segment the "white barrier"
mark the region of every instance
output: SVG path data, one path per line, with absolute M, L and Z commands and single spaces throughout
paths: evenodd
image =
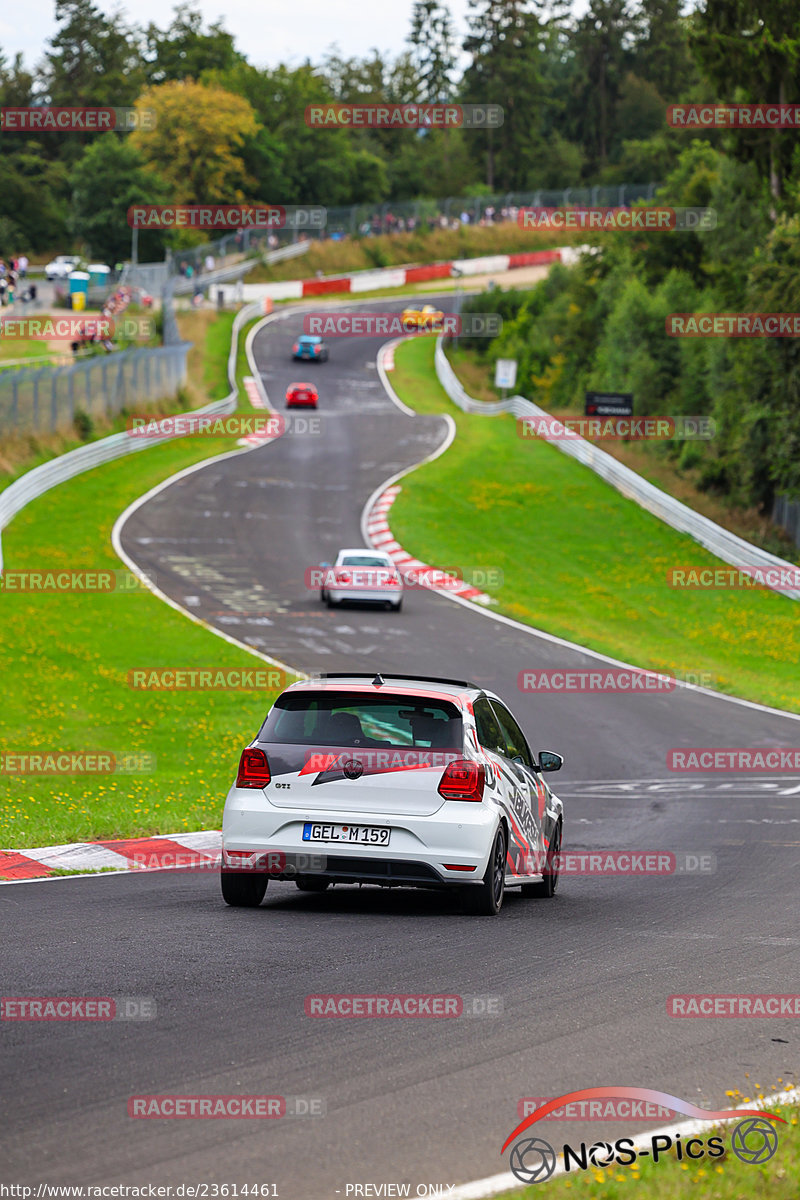
M 796 574 L 800 568 L 749 543 L 664 492 L 596 446 L 581 437 L 570 438 L 553 442 L 558 449 L 588 467 L 618 491 L 678 531 L 687 534 L 718 558 L 735 567 L 758 567 L 789 571 Z M 441 336 L 436 343 L 435 362 L 437 378 L 452 401 L 465 412 L 487 415 L 509 412 L 518 417 L 544 417 L 557 428 L 559 423 L 535 403 L 517 395 L 504 402 L 481 402 L 470 397 L 461 384 L 446 356 Z M 772 584 L 765 580 L 771 589 L 793 600 L 800 600 L 800 589 Z
M 68 452 L 27 472 L 0 493 L 0 535 L 16 514 L 32 501 L 59 484 L 99 465 L 171 439 L 175 434 L 166 434 L 162 437 L 131 437 L 128 432 L 121 432 Z M 262 314 L 261 304 L 253 304 L 239 311 L 234 321 L 231 347 L 228 363 L 228 379 L 232 390 L 226 398 L 194 411 L 194 415 L 232 412 L 236 409 L 238 395 L 235 383 L 235 370 L 239 331 L 242 325 Z M 0 539 L 0 573 L 3 569 L 2 543 Z

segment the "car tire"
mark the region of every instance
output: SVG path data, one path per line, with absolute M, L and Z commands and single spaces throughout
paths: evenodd
M 521 894 L 524 898 L 545 899 L 552 899 L 556 892 L 558 884 L 559 873 L 557 869 L 555 872 L 549 871 L 545 873 L 541 882 L 524 884 L 521 887 Z M 547 854 L 547 866 L 549 869 L 553 857 L 559 853 L 561 845 L 561 823 L 557 827 Z
M 226 904 L 235 907 L 258 907 L 261 903 L 266 892 L 268 881 L 266 875 L 255 873 L 244 873 L 233 871 L 221 871 L 221 889 L 223 898 Z
M 312 893 L 323 893 L 330 885 L 330 880 L 306 875 L 299 875 L 295 881 L 297 888 L 301 891 Z
M 329 594 L 326 594 L 325 601 L 326 604 L 329 609 L 332 609 L 336 607 L 336 603 Z
M 402 599 L 392 606 L 395 613 L 399 613 L 402 609 Z
M 462 909 L 470 915 L 479 915 L 494 916 L 498 915 L 502 906 L 505 887 L 506 843 L 505 832 L 502 826 L 497 831 L 492 845 L 492 849 L 484 876 L 481 884 L 462 889 Z

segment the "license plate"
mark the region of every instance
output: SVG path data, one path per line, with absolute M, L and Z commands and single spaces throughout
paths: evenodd
M 385 846 L 389 844 L 391 830 L 387 827 L 375 827 L 359 825 L 329 824 L 308 822 L 304 824 L 302 840 L 307 841 L 316 841 L 366 845 L 378 845 Z

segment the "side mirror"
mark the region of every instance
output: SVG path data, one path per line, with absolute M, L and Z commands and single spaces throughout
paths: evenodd
M 563 757 L 556 753 L 542 750 L 539 754 L 539 766 L 538 768 L 540 772 L 546 772 L 559 771 L 563 763 Z

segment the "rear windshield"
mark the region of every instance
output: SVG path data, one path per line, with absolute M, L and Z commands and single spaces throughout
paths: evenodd
M 363 555 L 343 555 L 339 566 L 360 567 L 375 567 L 389 569 L 391 565 L 386 559 L 375 556 Z
M 377 696 L 354 693 L 325 691 L 321 692 L 287 693 L 279 697 L 269 714 L 259 736 L 259 741 L 316 746 L 393 747 L 414 747 L 460 749 L 462 744 L 462 723 L 458 709 L 450 702 L 413 697 L 385 695 Z

